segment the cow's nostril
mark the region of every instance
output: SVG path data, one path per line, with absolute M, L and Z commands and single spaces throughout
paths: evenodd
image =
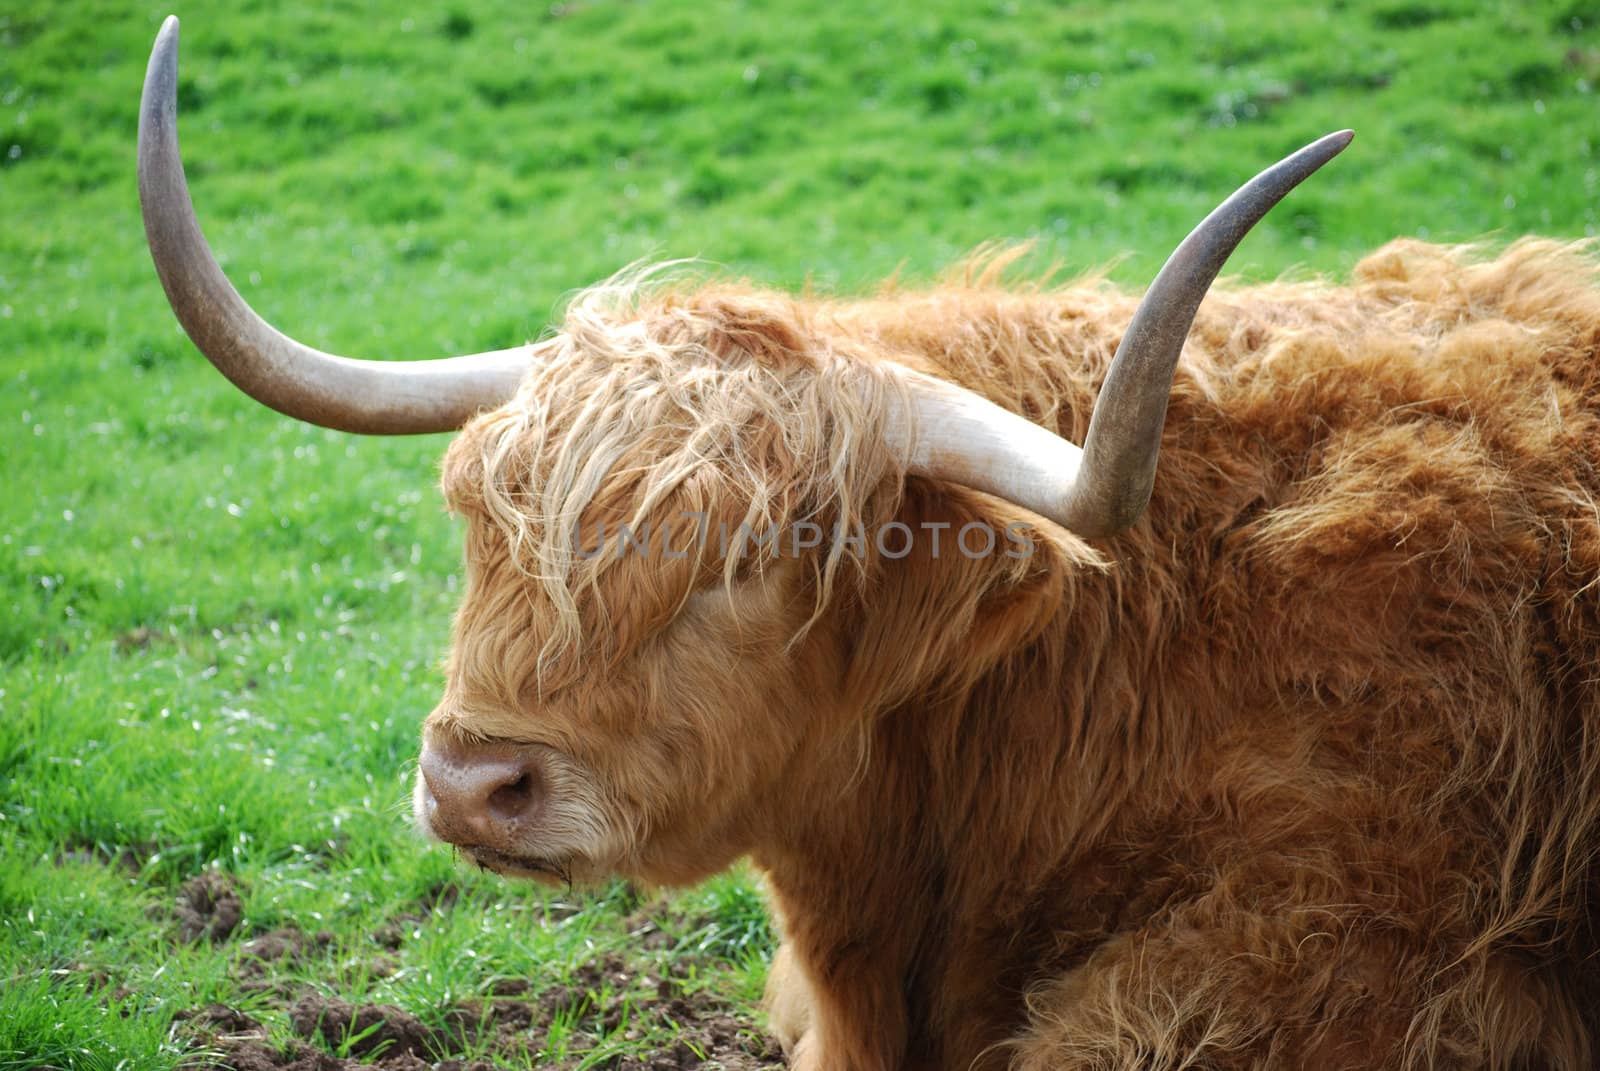
M 540 809 L 548 788 L 533 748 L 506 744 L 473 744 L 447 739 L 426 739 L 419 760 L 422 787 L 417 799 L 432 831 L 442 839 L 458 844 L 495 845 L 525 829 Z
M 486 801 L 489 810 L 496 817 L 502 819 L 512 819 L 520 817 L 529 811 L 533 805 L 536 786 L 533 774 L 525 769 L 515 779 L 501 785 L 491 792 Z

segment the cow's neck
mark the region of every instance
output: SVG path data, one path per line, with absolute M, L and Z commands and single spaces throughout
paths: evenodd
M 1134 772 L 1083 769 L 1069 719 L 1043 694 L 1021 695 L 998 674 L 961 700 L 911 702 L 883 715 L 869 740 L 836 740 L 833 746 L 856 753 L 807 764 L 817 771 L 856 770 L 850 784 L 798 773 L 776 819 L 781 834 L 755 854 L 767 872 L 794 951 L 823 994 L 816 1012 L 831 1068 L 966 1068 L 982 1056 L 1003 1067 L 1005 1053 L 985 1051 L 1022 1026 L 1027 985 L 1090 951 L 1109 930 L 1096 905 L 1125 902 L 1135 890 L 1107 886 L 1112 877 L 1128 883 L 1135 869 L 1100 864 L 1092 830 L 1101 829 L 1138 778 Z M 1017 955 L 1018 948 L 1039 949 L 1033 963 Z

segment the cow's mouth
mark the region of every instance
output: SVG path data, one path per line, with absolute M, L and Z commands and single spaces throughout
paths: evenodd
M 461 850 L 471 861 L 480 867 L 506 877 L 553 881 L 568 885 L 572 883 L 570 864 L 559 860 L 517 855 L 482 846 L 465 846 Z

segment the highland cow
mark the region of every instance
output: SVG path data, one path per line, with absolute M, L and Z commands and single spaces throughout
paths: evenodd
M 1352 281 L 1206 289 L 1247 227 L 1349 139 L 1330 135 L 1247 184 L 1182 245 L 1142 302 L 1103 283 L 1002 287 L 997 255 L 933 289 L 836 300 L 632 275 L 582 293 L 552 337 L 531 347 L 409 366 L 349 361 L 303 348 L 260 322 L 221 276 L 195 224 L 177 155 L 174 112 L 176 25 L 169 21 L 153 54 L 140 127 L 141 188 L 150 243 L 175 310 L 201 349 L 250 394 L 299 418 L 370 433 L 462 429 L 443 462 L 444 497 L 466 521 L 468 588 L 457 618 L 444 699 L 426 721 L 414 804 L 421 828 L 503 874 L 577 880 L 613 873 L 686 884 L 749 855 L 766 875 L 784 936 L 768 986 L 772 1024 L 798 1068 L 1589 1067 L 1597 1056 L 1596 853 L 1600 835 L 1600 288 L 1585 250 L 1521 240 L 1498 255 L 1398 241 L 1362 261 Z M 893 524 L 911 534 L 890 549 L 874 536 Z M 983 530 L 1003 541 L 969 554 Z

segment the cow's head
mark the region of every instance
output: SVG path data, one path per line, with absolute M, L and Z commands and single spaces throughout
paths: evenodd
M 497 871 L 570 877 L 617 871 L 671 881 L 694 879 L 737 855 L 786 803 L 775 792 L 796 752 L 916 672 L 917 652 L 902 647 L 903 666 L 859 671 L 883 619 L 871 602 L 902 605 L 913 628 L 919 590 L 866 580 L 892 570 L 865 544 L 839 538 L 929 507 L 991 495 L 1016 516 L 1043 516 L 1080 537 L 1103 537 L 1133 523 L 1148 501 L 1174 368 L 1198 304 L 1236 243 L 1283 195 L 1349 143 L 1349 132 L 1328 135 L 1250 180 L 1184 240 L 1150 288 L 1113 358 L 1082 448 L 974 394 L 921 372 L 862 335 L 832 327 L 818 304 L 716 287 L 684 295 L 634 279 L 588 290 L 549 341 L 491 353 L 407 363 L 353 361 L 304 347 L 261 321 L 223 276 L 198 229 L 179 157 L 175 123 L 177 19 L 167 20 L 150 59 L 140 117 L 139 175 L 147 238 L 174 311 L 195 343 L 238 387 L 278 411 L 325 426 L 380 435 L 463 429 L 444 459 L 444 495 L 466 522 L 468 588 L 457 618 L 444 698 L 425 724 L 414 805 L 420 826 Z M 1005 644 L 1003 631 L 970 642 Z

